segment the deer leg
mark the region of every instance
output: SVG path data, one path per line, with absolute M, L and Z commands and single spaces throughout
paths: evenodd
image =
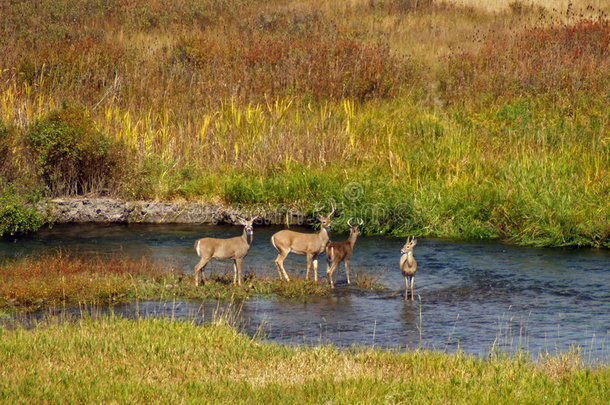
M 411 276 L 411 300 L 414 301 L 414 296 L 413 292 L 414 284 L 414 276 Z
M 318 259 L 316 255 L 315 258 L 313 260 L 314 280 L 317 284 L 318 280 Z
M 327 256 L 327 268 L 326 272 L 328 281 L 331 289 L 332 287 L 333 289 L 332 271 L 333 270 L 329 260 Z
M 235 259 L 234 264 L 235 269 L 234 285 L 236 282 L 235 278 L 237 278 L 237 283 L 240 287 L 242 284 L 242 273 L 241 268 L 243 259 Z
M 275 261 L 277 269 L 279 274 L 280 280 L 290 281 L 289 277 L 284 268 L 283 263 L 284 260 L 288 253 L 284 253 L 283 251 L 280 251 Z
M 326 257 L 327 268 L 326 272 L 329 283 L 331 288 L 335 288 L 333 287 L 332 272 L 331 261 L 333 249 L 332 250 L 332 246 L 327 252 Z
M 333 275 L 333 273 L 338 264 L 337 262 L 333 262 L 331 266 L 327 271 L 327 276 L 329 280 L 330 286 L 332 288 L 334 288 Z
M 209 260 L 209 258 L 203 257 L 200 261 L 195 267 L 194 269 L 195 275 L 195 283 L 196 287 L 200 285 L 199 278 L 199 277 L 201 273 L 202 282 L 200 283 L 205 284 L 205 273 L 204 273 L 206 265 Z
M 349 274 L 349 259 L 346 259 L 345 261 L 345 265 L 347 280 L 348 285 L 351 284 Z
M 280 255 L 279 254 L 275 261 L 276 267 L 278 271 L 278 273 L 280 280 L 284 280 L 281 269 L 279 262 L 280 258 L 279 260 Z
M 406 301 L 408 300 L 409 284 L 408 280 L 408 276 L 404 276 L 405 284 L 405 293 L 404 300 Z
M 307 282 L 309 280 L 309 276 L 310 274 L 313 257 L 312 255 L 308 254 L 307 255 L 307 265 L 306 278 Z

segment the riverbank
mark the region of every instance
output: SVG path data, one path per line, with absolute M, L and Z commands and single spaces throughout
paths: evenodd
M 270 225 L 304 225 L 308 220 L 304 213 L 294 208 L 286 207 L 272 211 L 256 207 L 252 209 L 234 207 L 223 204 L 200 202 L 127 201 L 119 199 L 107 198 L 93 198 L 69 197 L 63 198 L 47 199 L 36 204 L 36 211 L 42 216 L 48 218 L 51 223 L 148 223 L 163 224 L 167 223 L 184 224 L 213 224 L 226 223 L 235 224 L 237 216 L 259 216 L 258 222 Z
M 42 200 L 34 206 L 37 214 L 51 224 L 103 223 L 108 224 L 118 223 L 125 224 L 137 223 L 170 224 L 237 224 L 237 216 L 249 217 L 258 216 L 257 224 L 297 226 L 305 225 L 309 226 L 317 224 L 315 214 L 294 204 L 282 204 L 256 203 L 231 205 L 204 201 L 133 201 L 113 198 L 66 197 Z M 328 200 L 315 205 L 320 209 L 325 210 L 339 200 L 339 212 L 334 218 L 333 229 L 340 232 L 346 232 L 348 217 L 353 216 L 367 220 L 362 228 L 363 233 L 369 235 L 390 234 L 396 236 L 404 236 L 405 231 L 401 227 L 391 230 L 397 224 L 406 223 L 416 227 L 415 236 L 431 236 L 458 240 L 479 239 L 502 239 L 515 244 L 552 247 L 556 246 L 607 247 L 610 239 L 610 228 L 606 227 L 597 234 L 571 240 L 561 232 L 554 236 L 541 232 L 534 238 L 526 238 L 522 236 L 502 237 L 494 232 L 478 234 L 476 229 L 492 229 L 489 224 L 466 223 L 456 218 L 441 225 L 438 217 L 430 218 L 431 224 L 441 230 L 431 231 L 430 226 L 420 219 L 414 218 L 412 205 L 396 200 L 395 191 L 391 188 L 384 191 L 389 194 L 387 199 L 382 198 L 358 205 L 333 198 L 331 192 Z M 348 196 L 355 195 L 360 198 L 363 192 L 362 184 L 352 183 L 344 188 L 343 193 Z
M 18 329 L 12 330 L 0 329 L 0 363 L 4 365 L 0 371 L 0 397 L 7 402 L 73 402 L 168 403 L 181 402 L 232 403 L 450 403 L 534 403 L 542 400 L 549 403 L 602 403 L 610 394 L 610 370 L 605 366 L 593 368 L 582 366 L 577 351 L 543 357 L 539 362 L 530 362 L 524 352 L 512 357 L 495 354 L 486 359 L 460 354 L 449 354 L 424 350 L 401 352 L 356 347 L 342 352 L 331 346 L 295 347 L 270 344 L 237 332 L 228 319 L 219 316 L 212 324 L 197 325 L 191 322 L 162 319 L 131 320 L 109 317 L 98 320 L 84 319 L 31 330 Z

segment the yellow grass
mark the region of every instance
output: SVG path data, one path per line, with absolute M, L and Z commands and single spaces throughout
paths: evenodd
M 610 6 L 610 1 L 606 0 L 521 0 L 446 0 L 446 3 L 468 7 L 472 7 L 490 12 L 504 11 L 510 9 L 511 4 L 520 3 L 526 6 L 542 7 L 548 10 L 552 10 L 565 11 L 571 3 L 573 8 L 580 9 L 585 9 L 589 6 L 599 9 L 603 9 L 607 10 Z
M 610 14 L 610 0 L 458 0 L 434 1 L 432 7 L 415 9 L 411 6 L 408 12 L 400 12 L 404 4 L 415 4 L 416 0 L 396 0 L 374 1 L 370 0 L 330 1 L 310 0 L 286 7 L 291 10 L 310 11 L 321 9 L 338 21 L 357 20 L 366 30 L 371 40 L 380 35 L 387 39 L 392 50 L 433 68 L 449 55 L 456 51 L 476 52 L 487 35 L 491 32 L 501 32 L 516 31 L 534 24 L 544 24 L 560 21 L 569 21 L 580 16 L 596 18 L 600 15 L 600 10 Z M 445 7 L 452 4 L 459 7 Z M 570 4 L 570 13 L 566 14 Z M 428 3 L 421 0 L 420 4 Z M 541 13 L 545 16 L 541 20 Z

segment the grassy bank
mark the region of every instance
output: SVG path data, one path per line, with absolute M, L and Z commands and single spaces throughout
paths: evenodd
M 11 184 L 29 198 L 67 194 L 112 194 L 128 199 L 200 199 L 247 207 L 297 207 L 310 213 L 318 204 L 338 203 L 341 229 L 349 215 L 365 218 L 364 233 L 461 238 L 497 238 L 528 245 L 610 247 L 610 103 L 609 6 L 581 0 L 556 10 L 514 1 L 490 10 L 478 1 L 354 1 L 337 4 L 323 0 L 297 1 L 99 1 L 55 0 L 40 4 L 35 1 L 3 4 L 0 16 L 0 116 L 0 186 Z M 70 133 L 71 143 L 56 135 Z
M 80 306 L 105 306 L 137 300 L 169 300 L 180 299 L 200 301 L 211 300 L 236 301 L 254 297 L 271 297 L 301 300 L 309 297 L 331 294 L 325 278 L 318 284 L 297 277 L 289 283 L 281 282 L 275 270 L 267 275 L 257 275 L 246 272 L 243 287 L 233 286 L 232 275 L 212 274 L 208 271 L 208 280 L 204 286 L 195 287 L 193 274 L 184 275 L 173 270 L 166 264 L 155 263 L 144 259 L 140 260 L 116 257 L 78 257 L 59 253 L 43 257 L 0 261 L 0 275 L 3 281 L 0 287 L 0 310 L 15 312 L 29 312 L 45 308 Z M 374 289 L 378 287 L 375 282 L 364 276 L 356 276 L 354 288 Z
M 141 402 L 164 403 L 172 402 L 241 403 L 407 403 L 530 403 L 542 401 L 553 403 L 603 403 L 608 396 L 610 375 L 607 367 L 589 368 L 581 366 L 576 353 L 547 357 L 534 364 L 524 356 L 482 359 L 460 354 L 447 354 L 420 350 L 406 353 L 358 348 L 344 351 L 328 346 L 294 348 L 264 343 L 237 332 L 221 320 L 200 327 L 188 322 L 150 319 L 137 321 L 113 318 L 96 321 L 86 320 L 31 330 L 0 330 L 0 396 L 6 402 Z

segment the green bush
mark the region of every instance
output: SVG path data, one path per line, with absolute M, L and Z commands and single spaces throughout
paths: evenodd
M 45 117 L 34 123 L 26 135 L 26 146 L 30 153 L 37 173 L 53 195 L 60 195 L 65 194 L 72 195 L 92 192 L 105 194 L 113 183 L 121 179 L 124 168 L 124 156 L 118 144 L 113 142 L 96 129 L 94 124 L 84 109 L 80 107 L 70 106 L 65 106 L 61 109 L 52 111 Z
M 44 224 L 44 220 L 41 218 L 33 207 L 27 207 L 22 197 L 18 194 L 16 188 L 11 184 L 6 185 L 1 185 L 2 189 L 0 192 L 0 237 L 18 235 L 36 231 Z

